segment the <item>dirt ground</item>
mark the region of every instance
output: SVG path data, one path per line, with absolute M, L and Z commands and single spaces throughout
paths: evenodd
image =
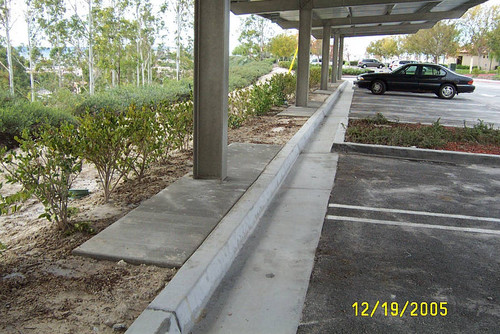
M 0 333 L 117 333 L 126 329 L 176 273 L 176 269 L 131 265 L 124 262 L 99 261 L 72 255 L 71 251 L 91 237 L 91 233 L 77 232 L 67 235 L 58 231 L 45 220 L 37 218 L 43 211 L 43 206 L 35 201 L 30 201 L 17 213 L 0 217 L 0 241 L 8 248 L 0 251 Z M 87 164 L 73 188 L 87 188 L 92 193 L 85 198 L 73 201 L 69 206 L 78 208 L 78 213 L 73 219 L 80 222 L 89 222 L 95 234 L 107 227 L 148 198 L 159 192 L 180 177 L 192 170 L 192 152 L 181 152 L 172 156 L 166 164 L 154 167 L 140 182 L 131 180 L 121 183 L 108 204 L 101 204 L 102 196 L 97 179 L 97 172 Z M 239 129 L 229 131 L 229 142 L 244 142 L 274 144 L 285 144 L 305 122 L 304 118 L 281 117 L 276 115 L 280 110 L 276 110 L 268 115 L 250 119 Z M 2 191 L 9 190 L 5 184 Z

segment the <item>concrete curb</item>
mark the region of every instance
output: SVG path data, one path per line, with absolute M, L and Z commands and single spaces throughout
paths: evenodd
M 337 143 L 332 146 L 332 152 L 355 153 L 360 154 L 386 156 L 406 159 L 432 161 L 456 164 L 471 164 L 492 165 L 496 166 L 500 165 L 500 156 L 496 155 L 470 153 L 424 149 L 399 147 L 379 145 L 372 145 L 353 143 Z
M 247 239 L 255 228 L 260 218 L 265 211 L 303 149 L 324 118 L 332 109 L 347 85 L 347 80 L 332 93 L 324 103 L 274 158 L 255 182 L 233 207 L 197 250 L 180 269 L 171 281 L 150 304 L 125 333 L 138 334 L 189 333 L 194 324 L 201 315 L 211 296 L 221 281 Z

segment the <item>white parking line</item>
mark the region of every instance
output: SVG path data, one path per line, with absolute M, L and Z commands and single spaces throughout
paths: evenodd
M 352 217 L 343 216 L 327 215 L 325 219 L 330 220 L 343 221 L 360 222 L 365 223 L 387 225 L 407 227 L 418 228 L 423 228 L 443 230 L 463 232 L 500 235 L 500 230 L 496 230 L 473 228 L 460 227 L 452 226 L 434 225 L 413 223 L 382 220 L 371 219 Z
M 484 217 L 472 216 L 452 214 L 436 213 L 432 212 L 419 211 L 405 210 L 384 208 L 380 208 L 360 206 L 347 205 L 343 204 L 330 203 L 329 206 L 331 208 L 341 208 L 357 210 L 371 211 L 378 212 L 397 213 L 418 215 L 438 217 L 452 218 L 472 220 L 491 222 L 500 223 L 500 218 Z

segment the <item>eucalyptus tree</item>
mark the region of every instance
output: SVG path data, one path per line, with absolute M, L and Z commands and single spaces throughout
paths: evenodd
M 94 13 L 94 18 L 96 23 L 94 34 L 94 48 L 96 60 L 96 66 L 105 72 L 109 73 L 112 88 L 121 84 L 122 67 L 122 63 L 127 57 L 126 51 L 127 47 L 134 38 L 134 34 L 133 23 L 127 19 L 127 11 L 129 8 L 129 1 L 113 1 L 110 6 L 97 8 Z
M 154 54 L 153 51 L 153 46 L 158 35 L 163 25 L 162 20 L 153 14 L 153 8 L 149 0 L 135 0 L 135 31 L 136 36 L 135 40 L 136 46 L 136 85 L 138 86 L 142 83 L 143 86 L 152 82 L 152 66 Z
M 175 36 L 176 54 L 176 76 L 177 80 L 180 80 L 183 57 L 183 49 L 185 50 L 189 49 L 193 41 L 192 35 L 194 24 L 194 0 L 167 0 L 162 7 L 162 12 L 167 12 L 171 14 L 175 17 L 174 21 L 176 26 Z
M 54 62 L 54 68 L 57 72 L 58 82 L 59 89 L 62 87 L 63 75 L 63 67 L 62 58 L 65 51 L 66 43 L 68 36 L 68 22 L 65 16 L 66 14 L 66 5 L 64 0 L 35 0 L 35 5 L 40 14 L 37 20 L 51 45 L 51 51 L 50 55 Z
M 254 58 L 258 58 L 262 60 L 264 58 L 265 48 L 268 42 L 270 33 L 270 21 L 257 15 L 249 15 L 242 23 L 240 29 L 240 35 L 238 39 L 240 43 L 239 54 L 248 55 Z
M 2 65 L 7 69 L 9 76 L 9 90 L 11 95 L 14 95 L 15 91 L 14 90 L 14 73 L 12 59 L 12 48 L 10 36 L 10 32 L 12 28 L 11 15 L 11 0 L 0 0 L 0 22 L 4 30 L 5 35 L 5 39 L 7 46 L 7 67 L 2 62 Z
M 34 76 L 36 64 L 37 57 L 39 54 L 38 49 L 41 27 L 38 23 L 38 19 L 40 16 L 40 8 L 36 5 L 35 0 L 26 0 L 25 3 L 26 6 L 24 14 L 26 24 L 27 28 L 28 54 L 29 67 L 28 70 L 30 78 L 30 89 L 31 101 L 34 102 L 36 97 L 35 88 L 35 80 Z
M 101 5 L 101 0 L 75 0 L 70 2 L 72 9 L 72 13 L 68 21 L 68 41 L 73 47 L 73 55 L 77 65 L 81 68 L 83 76 L 88 76 L 88 91 L 91 96 L 95 93 L 95 72 L 94 49 L 94 34 L 95 36 L 94 19 L 95 12 Z

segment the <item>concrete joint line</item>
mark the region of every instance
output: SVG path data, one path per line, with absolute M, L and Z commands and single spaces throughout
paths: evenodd
M 183 265 L 171 281 L 150 304 L 126 332 L 132 334 L 189 333 L 200 316 L 213 293 L 229 269 L 240 250 L 257 225 L 260 219 L 295 163 L 298 157 L 327 114 L 331 111 L 347 85 L 345 81 L 336 91 L 329 96 L 322 106 L 318 109 L 266 167 L 259 177 L 226 215 L 190 258 Z M 162 311 L 174 317 L 178 329 L 173 328 L 165 331 L 158 328 L 165 322 L 157 321 L 157 329 L 151 330 L 152 325 L 150 320 L 152 311 Z

